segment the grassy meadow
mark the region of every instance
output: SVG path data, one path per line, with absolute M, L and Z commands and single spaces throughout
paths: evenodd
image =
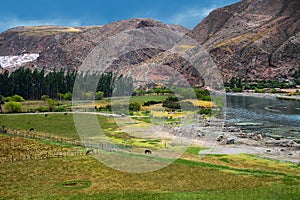
M 240 154 L 236 155 L 216 155 L 199 156 L 199 152 L 205 148 L 198 146 L 190 146 L 181 157 L 166 167 L 156 171 L 147 173 L 128 173 L 115 170 L 106 166 L 91 155 L 85 155 L 87 148 L 82 146 L 66 144 L 45 139 L 38 139 L 23 137 L 2 133 L 0 137 L 0 178 L 0 199 L 206 199 L 231 199 L 235 200 L 246 199 L 281 199 L 298 200 L 300 195 L 300 166 L 293 163 L 285 163 L 273 160 L 260 158 L 255 155 Z M 29 133 L 36 133 L 78 140 L 80 139 L 76 130 L 72 113 L 48 113 L 46 117 L 45 113 L 22 113 L 18 114 L 0 114 L 0 128 L 23 131 Z M 144 107 L 140 112 L 134 112 L 133 121 L 126 121 L 116 124 L 114 118 L 97 115 L 97 120 L 106 135 L 110 137 L 113 142 L 126 145 L 138 149 L 148 148 L 153 149 L 163 147 L 164 141 L 157 139 L 152 139 L 133 137 L 121 129 L 120 125 L 133 131 L 151 125 L 148 121 L 143 119 L 151 114 L 155 117 L 161 117 L 174 118 L 183 116 L 192 113 L 170 112 L 160 111 L 161 105 L 152 105 L 150 113 L 146 112 L 150 107 Z M 44 105 L 43 101 L 31 102 L 22 102 L 24 107 L 31 108 Z M 142 103 L 149 100 L 147 96 L 133 97 L 129 101 Z M 149 99 L 156 101 L 163 101 L 167 96 L 153 96 Z M 107 99 L 96 101 L 97 107 L 109 104 Z M 147 159 L 149 155 L 145 155 L 141 150 L 140 158 Z M 167 159 L 157 159 L 157 162 L 166 162 Z M 47 156 L 58 153 L 63 156 Z M 14 160 L 10 157 L 16 158 L 21 157 L 25 159 Z M 67 154 L 76 151 L 82 154 Z M 213 106 L 209 103 L 203 102 L 208 106 Z M 196 105 L 201 102 L 192 102 Z M 118 103 L 123 103 L 121 98 Z M 31 127 L 35 129 L 30 132 Z
M 256 199 L 297 199 L 300 194 L 300 176 L 293 173 L 300 168 L 291 164 L 286 164 L 275 169 L 256 170 L 251 168 L 239 168 L 188 160 L 193 154 L 186 153 L 183 157 L 167 167 L 157 171 L 148 173 L 133 174 L 117 171 L 106 166 L 91 156 L 84 156 L 52 158 L 37 160 L 26 160 L 2 163 L 0 171 L 1 179 L 1 184 L 0 197 L 6 199 L 114 199 Z M 72 187 L 64 184 L 67 182 L 77 182 L 84 181 L 90 183 L 85 187 Z M 264 161 L 264 164 L 275 165 L 274 161 Z

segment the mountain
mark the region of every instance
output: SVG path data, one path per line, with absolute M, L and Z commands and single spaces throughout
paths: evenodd
M 2 64 L 7 65 L 6 69 L 13 70 L 17 67 L 10 64 L 4 56 L 10 56 L 8 60 L 12 60 L 12 56 L 20 56 L 26 54 L 32 55 L 39 54 L 37 59 L 28 63 L 29 62 L 21 62 L 20 66 L 24 66 L 38 68 L 43 68 L 50 70 L 63 68 L 70 69 L 77 69 L 82 63 L 85 58 L 95 47 L 108 38 L 123 31 L 133 29 L 147 27 L 158 27 L 172 30 L 184 34 L 190 30 L 178 25 L 167 25 L 152 19 L 132 19 L 130 20 L 122 20 L 102 26 L 74 27 L 48 26 L 18 27 L 10 29 L 0 34 L 0 55 L 2 59 Z M 155 55 L 161 50 L 146 49 L 138 52 L 133 52 L 130 56 L 130 61 L 135 64 Z M 15 58 L 19 60 L 22 58 Z
M 225 80 L 229 80 L 233 77 L 242 77 L 254 80 L 259 79 L 290 79 L 295 72 L 300 66 L 300 0 L 244 0 L 238 3 L 222 8 L 213 11 L 189 33 L 189 36 L 197 40 L 210 53 L 223 75 Z
M 244 0 L 235 4 L 214 10 L 191 31 L 179 25 L 167 25 L 152 19 L 137 19 L 123 20 L 100 26 L 78 27 L 45 26 L 29 27 L 18 27 L 10 29 L 0 34 L 0 72 L 4 68 L 11 71 L 21 66 L 50 70 L 63 68 L 68 69 L 77 69 L 92 50 L 108 38 L 124 31 L 149 27 L 154 27 L 168 29 L 180 34 L 189 36 L 198 42 L 211 56 L 226 81 L 234 77 L 248 78 L 246 80 L 291 80 L 296 70 L 300 68 L 300 0 Z M 133 51 L 121 56 L 113 62 L 109 70 L 118 70 L 122 73 L 126 73 L 134 76 L 141 81 L 145 78 L 143 74 L 146 70 L 150 77 L 159 81 L 173 73 L 168 69 L 175 69 L 184 75 L 187 80 L 194 85 L 203 85 L 203 80 L 199 71 L 195 70 L 192 65 L 180 56 L 161 49 L 147 48 Z M 169 35 L 170 42 L 178 40 L 177 36 Z

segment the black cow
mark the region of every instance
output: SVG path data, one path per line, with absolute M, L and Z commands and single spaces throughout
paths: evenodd
M 145 154 L 151 154 L 153 153 L 149 150 L 145 150 Z
M 94 152 L 94 150 L 93 149 L 89 149 L 88 151 L 87 149 L 86 155 L 87 155 Z

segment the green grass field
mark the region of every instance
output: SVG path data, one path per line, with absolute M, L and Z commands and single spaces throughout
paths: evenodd
M 3 198 L 24 199 L 87 199 L 179 199 L 189 199 L 193 198 L 200 199 L 294 199 L 296 200 L 300 193 L 299 177 L 283 174 L 273 174 L 262 171 L 258 174 L 249 172 L 247 175 L 227 171 L 213 165 L 209 165 L 183 160 L 179 160 L 165 168 L 151 173 L 136 174 L 132 174 L 116 171 L 104 165 L 90 156 L 81 156 L 77 157 L 51 158 L 41 160 L 29 160 L 3 163 L 0 170 L 1 182 L 0 196 Z M 89 187 L 78 188 L 62 187 L 61 184 L 68 181 L 87 181 L 91 183 Z
M 206 199 L 231 199 L 235 200 L 246 199 L 280 199 L 298 200 L 300 195 L 300 166 L 292 163 L 283 163 L 250 155 L 241 154 L 235 155 L 212 155 L 201 157 L 197 154 L 204 148 L 192 145 L 182 156 L 169 166 L 153 172 L 133 174 L 117 171 L 106 166 L 92 156 L 81 156 L 51 157 L 40 159 L 29 159 L 14 161 L 5 160 L 1 163 L 0 174 L 0 199 Z M 34 127 L 34 131 L 49 134 L 55 136 L 75 139 L 79 137 L 75 128 L 72 114 L 56 113 L 58 114 L 36 114 L 0 115 L 0 127 L 4 126 L 9 129 L 28 130 Z M 48 151 L 52 152 L 71 151 L 76 147 L 50 142 L 5 135 L 0 136 L 0 158 L 33 153 L 44 155 Z M 127 139 L 128 145 L 145 145 L 149 148 L 159 144 L 160 140 L 143 140 L 128 138 L 127 134 L 120 131 L 113 118 L 109 118 L 102 116 L 97 116 L 98 121 L 107 134 L 115 138 L 115 141 Z M 144 121 L 126 125 L 133 127 L 145 125 Z M 165 159 L 157 159 L 158 162 L 165 162 Z M 141 153 L 140 157 L 147 157 Z

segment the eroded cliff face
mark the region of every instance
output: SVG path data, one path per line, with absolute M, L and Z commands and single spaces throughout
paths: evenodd
M 229 80 L 233 76 L 247 77 L 250 79 L 286 79 L 291 77 L 296 69 L 300 67 L 299 33 L 300 29 L 300 1 L 296 0 L 245 0 L 236 4 L 215 10 L 192 30 L 189 35 L 194 38 L 209 51 L 224 76 L 225 80 Z

